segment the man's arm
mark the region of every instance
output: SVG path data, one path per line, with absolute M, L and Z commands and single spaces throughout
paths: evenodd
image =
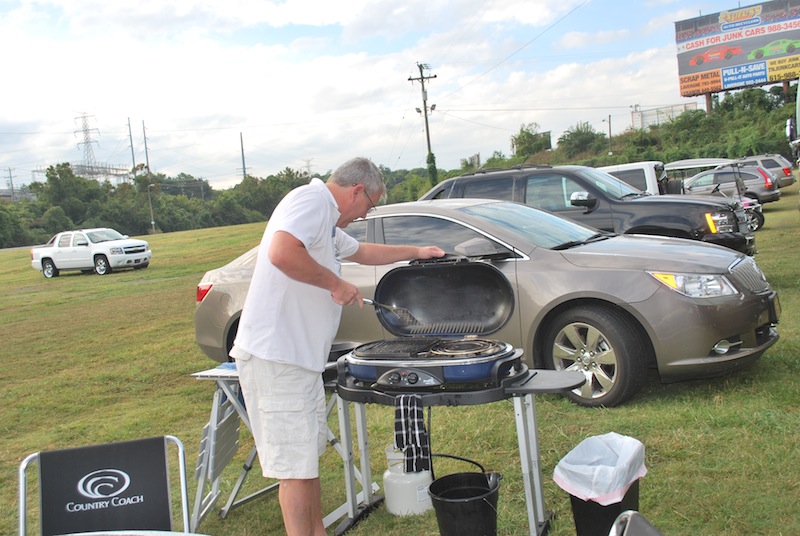
M 304 244 L 290 233 L 283 231 L 278 231 L 273 235 L 268 252 L 270 262 L 287 276 L 295 280 L 329 290 L 334 301 L 342 305 L 347 305 L 360 301 L 360 292 L 356 286 L 338 277 L 335 273 L 316 262 L 309 254 Z
M 434 246 L 426 246 L 422 247 L 407 245 L 401 245 L 397 246 L 371 243 L 360 243 L 357 252 L 346 259 L 365 265 L 375 265 L 390 264 L 399 261 L 405 260 L 437 258 L 442 256 L 446 253 L 441 248 Z

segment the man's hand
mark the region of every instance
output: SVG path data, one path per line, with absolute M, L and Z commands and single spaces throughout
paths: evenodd
M 363 298 L 358 287 L 348 282 L 343 279 L 339 278 L 337 283 L 331 293 L 332 298 L 336 303 L 344 306 L 349 305 L 358 304 L 361 308 L 363 305 Z
M 436 246 L 428 246 L 424 247 L 418 247 L 419 251 L 417 255 L 417 259 L 424 259 L 437 258 L 441 257 L 445 255 L 445 251 L 440 248 Z

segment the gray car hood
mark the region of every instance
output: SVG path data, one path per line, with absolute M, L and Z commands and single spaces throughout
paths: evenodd
M 663 195 L 646 195 L 639 197 L 626 198 L 625 201 L 630 201 L 642 204 L 661 204 L 665 202 L 672 204 L 676 201 L 680 203 L 685 203 L 692 202 L 699 205 L 704 205 L 710 208 L 715 208 L 723 205 L 735 210 L 738 204 L 737 200 L 726 198 L 722 196 L 701 195 L 681 194 L 667 194 Z
M 574 265 L 589 268 L 631 269 L 693 273 L 725 273 L 736 260 L 744 255 L 728 248 L 686 239 L 663 237 L 623 235 L 578 246 L 561 252 L 566 260 Z

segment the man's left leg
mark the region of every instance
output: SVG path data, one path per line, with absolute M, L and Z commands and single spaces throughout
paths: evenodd
M 315 479 L 285 479 L 280 481 L 279 492 L 279 498 L 285 529 L 288 536 L 326 536 L 322 517 L 321 504 L 321 494 L 320 479 Z

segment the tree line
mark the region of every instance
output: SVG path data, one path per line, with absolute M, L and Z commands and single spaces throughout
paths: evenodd
M 182 173 L 174 177 L 150 173 L 141 166 L 133 171 L 131 180 L 117 185 L 75 175 L 68 162 L 48 167 L 44 181 L 29 184 L 30 195 L 12 203 L 0 202 L 0 248 L 34 245 L 46 242 L 55 233 L 76 228 L 109 227 L 132 236 L 266 221 L 282 197 L 289 191 L 315 177 L 326 180 L 330 173 L 312 175 L 289 168 L 264 178 L 248 176 L 231 189 L 214 190 L 207 180 Z M 448 170 L 431 169 L 393 170 L 381 166 L 387 186 L 387 203 L 416 200 L 438 181 L 482 168 L 499 168 L 531 163 L 555 165 L 568 163 L 597 166 L 648 160 L 674 161 L 687 158 L 712 157 L 734 158 L 765 153 L 779 153 L 793 160 L 786 134 L 786 120 L 795 117 L 795 84 L 786 95 L 780 85 L 766 89 L 754 88 L 725 94 L 713 103 L 712 111 L 690 110 L 664 123 L 626 131 L 609 139 L 586 122 L 579 122 L 561 135 L 555 149 L 550 149 L 549 133 L 539 132 L 539 125 L 534 122 L 521 125 L 519 132 L 510 137 L 510 155 L 497 150 L 482 163 L 473 158 L 462 159 L 460 169 Z

